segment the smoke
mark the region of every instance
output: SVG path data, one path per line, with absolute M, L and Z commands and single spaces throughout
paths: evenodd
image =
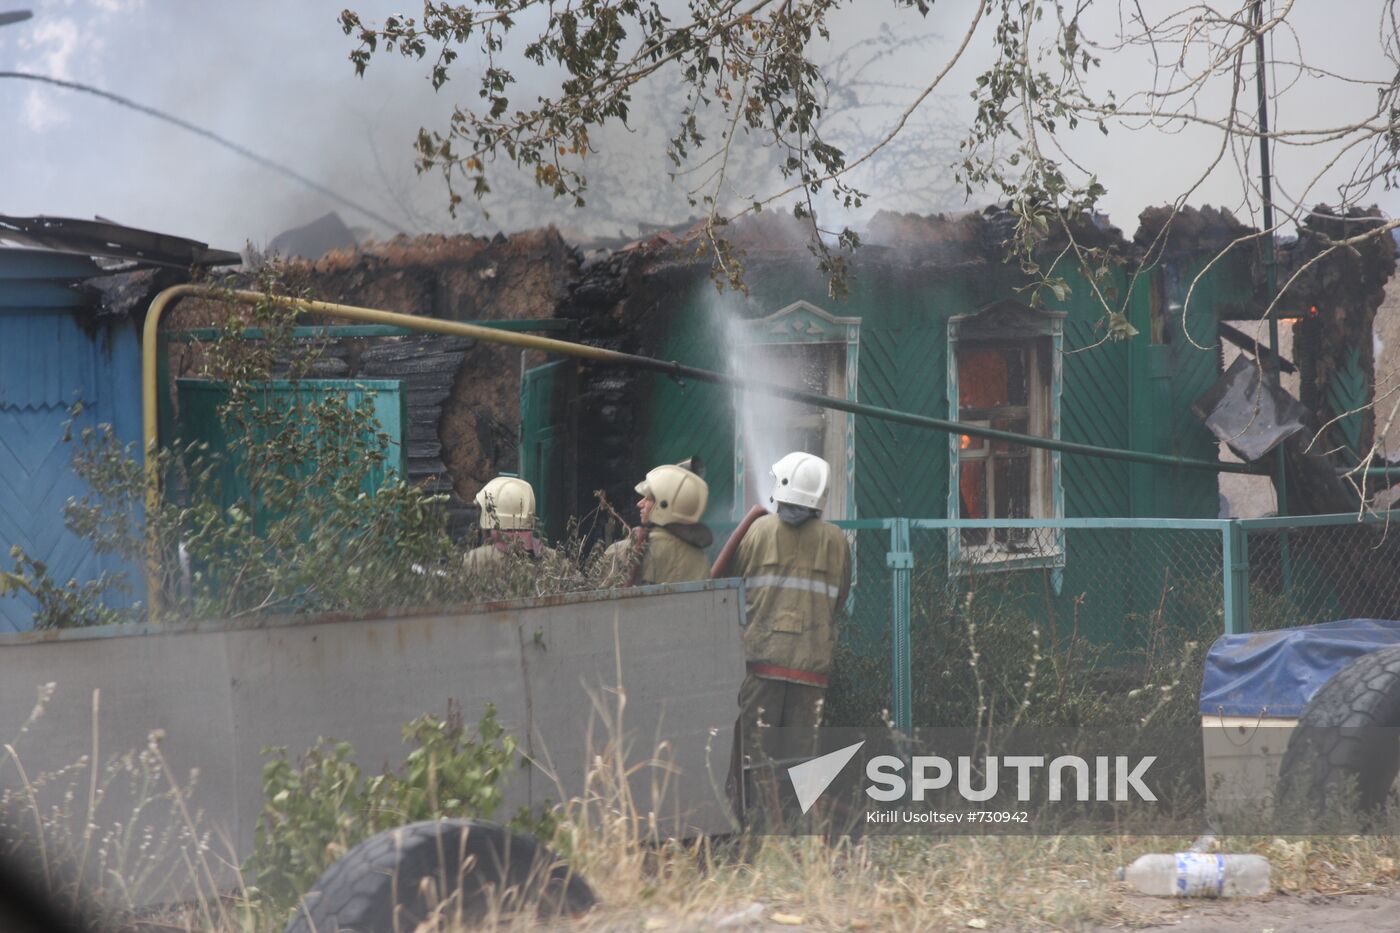
M 441 178 L 415 171 L 413 142 L 420 127 L 446 127 L 455 103 L 476 103 L 471 71 L 479 65 L 474 48 L 466 48 L 443 90 L 433 92 L 424 63 L 381 53 L 362 80 L 355 77 L 337 17 L 346 0 L 290 4 L 259 0 L 230 4 L 190 4 L 181 0 L 32 0 L 34 20 L 0 28 L 0 69 L 43 73 L 101 88 L 207 129 L 368 208 L 390 224 L 369 221 L 362 232 L 383 237 L 396 225 L 412 232 L 493 232 L 556 223 L 571 237 L 635 235 L 638 224 L 674 224 L 704 209 L 689 200 L 704 191 L 704 170 L 676 173 L 663 150 L 679 111 L 680 81 L 664 78 L 635 101 L 631 129 L 614 127 L 596 137 L 586 209 L 575 211 L 503 162 L 490 166 L 494 191 L 482 205 L 469 196 L 453 218 Z M 0 154 L 0 198 L 9 213 L 95 215 L 236 248 L 247 239 L 260 246 L 288 227 L 301 225 L 336 207 L 331 199 L 197 137 L 106 102 L 52 89 L 0 94 L 0 119 L 12 129 Z M 865 150 L 893 124 L 912 94 L 960 41 L 974 3 L 946 0 L 925 18 L 893 5 L 878 19 L 864 3 L 840 11 L 832 24 L 832 42 L 817 50 L 833 82 L 824 131 L 851 157 Z M 952 175 L 974 107 L 975 78 L 992 61 L 991 23 L 984 23 L 966 55 L 892 146 L 864 165 L 853 180 L 868 196 L 861 207 L 842 208 L 818 198 L 823 226 L 862 225 L 880 207 L 920 212 L 982 206 L 987 192 L 964 193 Z M 1126 230 L 1141 208 L 1179 196 L 1216 147 L 1208 131 L 1169 134 L 1147 126 L 1102 137 L 1094 126 L 1063 134 L 1063 144 L 1108 186 L 1107 209 Z M 1305 57 L 1327 70 L 1371 76 L 1393 70 L 1376 40 L 1374 4 L 1300 5 L 1292 14 Z M 1285 92 L 1276 110 L 1280 127 L 1328 126 L 1371 93 L 1331 81 L 1291 76 L 1281 65 L 1273 83 Z M 780 185 L 772 150 L 747 133 L 737 142 L 720 202 L 728 211 Z M 1279 147 L 1276 157 L 1280 197 L 1300 198 L 1325 152 L 1315 147 Z M 1140 50 L 1103 55 L 1105 65 L 1087 78 L 1098 88 L 1151 86 Z M 1192 203 L 1218 203 L 1247 213 L 1250 202 L 1235 165 L 1227 163 L 1192 195 Z M 519 43 L 501 61 L 518 75 L 521 102 L 552 91 L 550 78 L 519 59 Z M 1110 40 L 1118 29 L 1119 3 L 1099 2 L 1085 14 L 1085 34 Z M 369 23 L 401 10 L 398 0 L 350 3 Z M 1382 207 L 1400 209 L 1400 193 L 1377 191 Z M 718 141 L 719 116 L 709 114 L 710 140 Z
M 445 99 L 433 99 L 415 66 L 386 59 L 379 82 L 357 81 L 346 57 L 351 46 L 335 24 L 340 4 L 278 4 L 263 0 L 233 4 L 188 4 L 171 0 L 125 3 L 106 0 L 36 3 L 33 20 L 0 29 L 0 67 L 49 75 L 100 89 L 170 116 L 182 129 L 104 100 L 44 86 L 25 91 L 14 81 L 0 93 L 0 119 L 17 129 L 0 158 L 4 202 L 9 212 L 102 216 L 121 222 L 190 236 L 235 249 L 248 239 L 261 246 L 277 233 L 339 207 L 347 221 L 381 237 L 398 228 L 424 230 L 440 226 L 435 215 L 410 223 L 400 201 L 428 185 L 414 173 L 410 143 L 419 125 L 440 122 L 451 112 Z M 334 199 L 338 193 L 376 217 L 357 216 Z M 189 135 L 189 124 L 208 131 L 208 138 Z M 249 151 L 266 160 L 261 166 L 247 161 Z M 214 136 L 237 150 L 221 149 Z M 25 119 L 36 108 L 40 119 Z
M 327 188 L 293 169 L 266 158 L 208 130 L 181 119 L 122 97 L 82 83 L 64 80 L 50 76 L 11 71 L 0 71 L 0 79 L 24 80 L 93 95 L 158 120 L 169 123 L 226 148 L 271 171 L 284 176 L 330 199 L 340 206 L 347 207 L 393 230 L 404 232 L 396 223 L 385 218 L 368 208 Z
M 679 224 L 704 209 L 690 202 L 705 192 L 703 172 L 678 172 L 664 149 L 678 116 L 679 83 L 669 79 L 642 90 L 634 104 L 630 129 L 616 125 L 595 136 L 586 209 L 574 210 L 502 160 L 489 167 L 493 191 L 481 204 L 469 195 L 452 217 L 441 177 L 416 171 L 413 142 L 420 127 L 445 128 L 455 102 L 474 103 L 473 54 L 466 49 L 447 86 L 434 94 L 423 63 L 381 53 L 358 79 L 347 56 L 354 44 L 337 25 L 342 3 L 281 4 L 266 0 L 214 5 L 161 0 L 121 4 L 108 0 L 38 0 L 33 21 L 0 29 L 0 68 L 44 74 L 102 89 L 199 127 L 321 186 L 319 192 L 144 115 L 55 88 L 0 95 L 0 119 L 16 129 L 14 143 L 0 153 L 0 189 L 8 212 L 102 217 L 238 248 L 245 240 L 262 247 L 276 234 L 336 208 L 333 191 L 363 206 L 378 219 L 343 215 L 364 234 L 385 237 L 396 227 L 413 232 L 495 232 L 555 223 L 575 238 L 635 236 L 640 224 Z M 890 110 L 873 88 L 886 78 L 863 64 L 901 50 L 879 26 L 851 32 L 853 54 L 841 62 L 831 104 L 833 131 L 855 145 L 876 132 Z M 761 138 L 745 134 L 735 143 L 720 205 L 725 211 L 752 199 L 777 177 L 774 155 Z M 906 188 L 904 203 L 914 206 L 912 166 L 930 164 L 920 148 L 905 148 L 866 170 L 871 192 L 887 186 Z M 522 102 L 551 90 L 548 77 L 514 61 Z M 400 11 L 397 3 L 371 0 L 351 5 L 370 22 Z M 709 138 L 718 140 L 722 114 L 706 114 Z

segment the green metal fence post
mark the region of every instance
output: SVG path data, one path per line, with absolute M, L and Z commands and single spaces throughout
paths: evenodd
M 1230 520 L 1222 527 L 1222 561 L 1224 625 L 1226 634 L 1241 634 L 1249 631 L 1249 573 L 1248 530 L 1238 520 Z
M 892 705 L 891 714 L 895 727 L 907 735 L 912 731 L 912 666 L 910 638 L 913 557 L 910 545 L 910 520 L 905 517 L 890 520 L 890 542 L 886 565 L 891 570 L 892 599 L 891 603 L 892 651 Z

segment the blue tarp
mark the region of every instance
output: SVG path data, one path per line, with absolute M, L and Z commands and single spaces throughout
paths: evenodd
M 1221 636 L 1212 646 L 1206 658 L 1200 705 L 1202 715 L 1297 717 L 1315 693 L 1340 669 L 1365 653 L 1400 643 L 1400 621 L 1353 619 L 1259 633 Z

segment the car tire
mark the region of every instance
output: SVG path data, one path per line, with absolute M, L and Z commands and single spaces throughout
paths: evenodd
M 1280 769 L 1278 799 L 1305 808 L 1305 812 L 1320 814 L 1331 811 L 1372 813 L 1386 802 L 1400 767 L 1400 646 L 1392 646 L 1366 654 L 1342 668 L 1316 692 L 1305 708 L 1289 741 Z
M 437 912 L 460 926 L 478 922 L 495 911 L 534 909 L 544 918 L 581 914 L 597 902 L 592 890 L 547 848 L 529 838 L 491 823 L 467 820 L 444 820 L 415 823 L 378 834 L 352 848 L 324 872 L 299 903 L 285 933 L 406 933 Z

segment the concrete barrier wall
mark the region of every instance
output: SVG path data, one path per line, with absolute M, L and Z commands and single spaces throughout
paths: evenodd
M 351 742 L 363 770 L 373 774 L 403 759 L 402 725 L 425 712 L 444 713 L 450 697 L 473 723 L 492 702 L 502 725 L 535 764 L 522 770 L 508 785 L 506 810 L 582 795 L 592 753 L 614 739 L 623 745 L 629 766 L 650 760 L 663 745 L 665 765 L 638 768 L 631 785 L 639 809 L 659 814 L 667 831 L 679 834 L 722 831 L 730 825 L 722 793 L 744 665 L 740 638 L 744 598 L 736 580 L 495 603 L 456 610 L 403 612 L 372 617 L 319 616 L 179 627 L 129 626 L 0 636 L 0 741 L 12 742 L 30 777 L 63 769 L 93 750 L 93 691 L 98 691 L 100 757 L 145 746 L 151 730 L 164 730 L 163 749 L 177 775 L 200 770 L 192 805 L 204 812 L 203 824 L 247 857 L 260 810 L 263 746 L 287 746 L 295 756 L 322 736 Z M 43 716 L 16 740 L 41 684 L 57 684 Z M 0 784 L 14 787 L 18 775 L 11 762 L 0 762 Z M 653 787 L 665 787 L 664 799 L 653 799 Z

